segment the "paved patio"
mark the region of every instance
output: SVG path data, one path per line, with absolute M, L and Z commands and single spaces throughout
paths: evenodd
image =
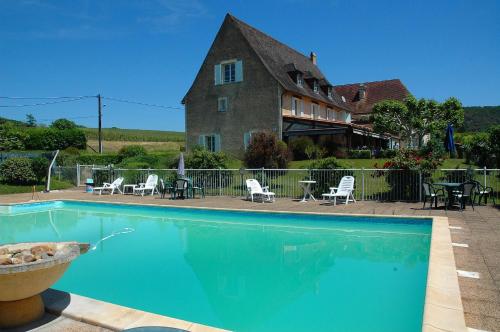
M 221 208 L 313 212 L 371 214 L 435 216 L 448 216 L 452 241 L 458 245 L 454 247 L 454 252 L 457 270 L 479 272 L 480 278 L 459 277 L 459 283 L 467 326 L 473 328 L 486 331 L 500 331 L 500 209 L 489 206 L 476 207 L 475 212 L 469 207 L 464 212 L 422 209 L 421 203 L 383 202 L 365 201 L 347 205 L 332 206 L 321 201 L 302 203 L 297 200 L 287 199 L 279 199 L 274 203 L 262 203 L 245 201 L 242 197 L 208 197 L 204 199 L 177 200 L 161 199 L 157 197 L 137 197 L 125 195 L 101 196 L 84 193 L 80 190 L 69 190 L 35 195 L 35 200 L 70 199 L 134 203 Z M 16 195 L 0 196 L 0 204 L 26 202 L 32 199 L 32 194 L 14 194 Z M 466 243 L 468 247 L 458 246 Z

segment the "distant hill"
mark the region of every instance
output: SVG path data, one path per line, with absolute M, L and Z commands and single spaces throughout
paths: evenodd
M 26 123 L 25 123 L 21 121 L 13 120 L 1 117 L 0 118 L 0 125 L 2 125 L 6 123 L 12 123 L 13 125 L 20 126 L 26 126 Z
M 459 131 L 467 132 L 486 131 L 489 127 L 493 125 L 500 124 L 500 106 L 472 106 L 468 107 L 464 107 L 465 115 L 464 127 Z
M 142 142 L 184 142 L 185 138 L 184 132 L 183 132 L 152 130 L 128 129 L 114 128 L 103 128 L 103 140 L 108 141 L 119 141 Z M 97 128 L 82 128 L 88 140 L 98 140 L 98 132 Z

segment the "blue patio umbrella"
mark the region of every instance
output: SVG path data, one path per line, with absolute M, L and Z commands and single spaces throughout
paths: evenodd
M 186 176 L 185 175 L 185 171 L 184 160 L 183 153 L 181 152 L 178 165 L 177 174 L 182 177 Z
M 455 152 L 454 131 L 453 126 L 450 124 L 449 123 L 446 130 L 445 143 L 445 147 L 448 152 L 453 153 Z

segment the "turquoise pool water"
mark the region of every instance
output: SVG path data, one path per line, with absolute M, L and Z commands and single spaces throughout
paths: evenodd
M 133 227 L 134 232 L 118 235 L 100 243 L 96 248 L 75 261 L 54 288 L 122 305 L 196 322 L 239 331 L 421 331 L 428 265 L 431 231 L 431 219 L 353 217 L 221 211 L 164 207 L 134 206 L 63 201 L 0 207 L 0 243 L 28 241 L 62 241 L 73 240 L 94 243 L 115 231 Z

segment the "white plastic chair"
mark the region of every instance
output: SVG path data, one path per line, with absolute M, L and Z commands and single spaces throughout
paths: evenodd
M 356 202 L 353 195 L 354 187 L 354 183 L 355 179 L 351 176 L 344 176 L 341 180 L 338 187 L 330 187 L 330 193 L 322 194 L 323 198 L 328 197 L 330 201 L 333 197 L 334 202 L 334 206 L 336 205 L 336 201 L 337 197 L 345 197 L 345 204 L 347 205 L 350 200 Z
M 151 191 L 151 195 L 152 197 L 155 193 L 155 192 L 159 194 L 158 187 L 157 189 L 158 181 L 158 175 L 154 174 L 150 174 L 152 175 L 149 175 L 146 181 L 146 183 L 141 183 L 140 185 L 133 188 L 133 194 L 135 195 L 139 195 L 144 196 L 145 192 L 147 191 Z
M 100 196 L 104 192 L 108 192 L 112 195 L 114 194 L 115 190 L 122 194 L 123 194 L 120 188 L 124 179 L 123 177 L 120 177 L 111 183 L 103 183 L 103 187 L 96 187 L 93 189 L 93 193 L 95 194 L 99 193 Z
M 267 186 L 263 187 L 261 187 L 260 183 L 255 179 L 248 179 L 247 178 L 246 183 L 248 194 L 247 198 L 248 197 L 252 197 L 251 198 L 252 203 L 254 200 L 254 195 L 259 195 L 262 197 L 262 201 L 264 204 L 264 198 L 266 198 L 266 201 L 273 202 L 275 201 L 275 193 L 269 191 L 269 189 Z

